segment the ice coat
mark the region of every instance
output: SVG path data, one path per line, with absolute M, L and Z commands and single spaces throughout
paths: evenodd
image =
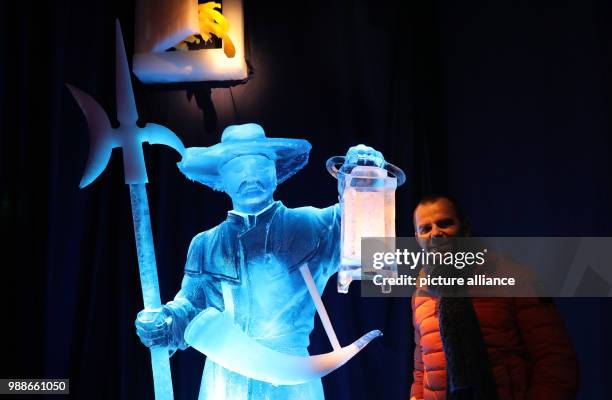
M 313 328 L 315 308 L 298 267 L 307 262 L 320 294 L 339 264 L 340 222 L 340 207 L 336 205 L 323 209 L 308 207 L 290 209 L 277 201 L 256 215 L 250 215 L 230 211 L 223 223 L 194 237 L 189 247 L 182 286 L 175 298 L 165 306 L 173 316 L 171 348 L 186 349 L 183 337 L 186 326 L 199 312 L 208 307 L 215 307 L 221 311 L 225 309 L 223 286 L 230 292 L 235 322 L 247 335 L 271 349 L 293 355 L 308 355 L 309 336 Z M 297 385 L 277 386 L 245 377 L 227 370 L 208 359 L 204 369 L 199 398 L 232 400 L 247 399 L 324 399 L 320 379 Z

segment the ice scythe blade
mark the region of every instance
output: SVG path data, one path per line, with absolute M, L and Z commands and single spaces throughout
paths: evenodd
M 301 384 L 324 376 L 340 367 L 362 350 L 369 342 L 382 335 L 380 331 L 374 330 L 364 335 L 350 345 L 336 349 L 328 353 L 311 356 L 298 356 L 281 353 L 263 345 L 247 335 L 234 323 L 232 317 L 213 308 L 209 307 L 196 316 L 188 326 L 185 332 L 185 339 L 188 344 L 205 355 L 213 361 L 227 369 L 253 379 L 271 383 L 275 385 L 290 385 Z
M 300 384 L 323 377 L 343 365 L 363 349 L 369 342 L 383 335 L 379 330 L 371 331 L 346 347 L 340 346 L 327 312 L 323 304 L 307 263 L 299 267 L 333 348 L 333 352 L 311 356 L 297 356 L 284 353 L 266 346 L 246 334 L 234 321 L 233 302 L 230 289 L 226 291 L 227 286 L 222 285 L 225 310 L 221 312 L 212 307 L 206 308 L 191 321 L 185 330 L 184 337 L 187 344 L 204 354 L 211 360 L 229 370 L 255 380 L 271 383 L 275 385 L 291 385 Z
M 164 144 L 174 149 L 182 155 L 185 149 L 180 139 L 170 130 L 160 125 L 148 124 L 141 128 L 136 125 L 138 117 L 121 29 L 117 20 L 116 27 L 116 85 L 117 111 L 120 127 L 113 130 L 102 107 L 90 96 L 74 87 L 67 85 L 87 118 L 91 139 L 89 160 L 80 187 L 85 187 L 96 179 L 105 169 L 113 148 L 121 147 L 123 154 L 125 179 L 125 183 L 129 185 L 136 244 L 144 307 L 148 310 L 161 310 L 162 305 L 160 295 L 154 247 L 146 188 L 147 176 L 142 143 Z M 168 347 L 164 346 L 150 347 L 154 383 L 155 399 L 160 400 L 173 400 L 173 392 Z

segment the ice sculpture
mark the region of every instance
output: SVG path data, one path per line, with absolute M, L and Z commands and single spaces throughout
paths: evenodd
M 169 326 L 171 351 L 191 346 L 207 355 L 200 392 L 200 399 L 323 399 L 321 377 L 341 366 L 381 333 L 373 330 L 345 348 L 340 346 L 319 295 L 340 263 L 340 238 L 341 212 L 339 204 L 323 209 L 308 207 L 290 209 L 272 198 L 276 187 L 307 164 L 310 143 L 302 139 L 268 138 L 259 124 L 245 124 L 225 128 L 219 144 L 205 148 L 187 148 L 178 168 L 189 178 L 226 193 L 231 197 L 234 209 L 228 212 L 227 219 L 217 226 L 194 237 L 189 248 L 181 291 L 163 308 L 172 321 Z M 315 312 L 319 313 L 333 348 L 330 353 L 310 356 L 307 349 Z M 385 162 L 380 153 L 364 146 L 359 150 L 378 162 Z
M 201 399 L 323 399 L 320 377 L 341 366 L 381 333 L 374 330 L 347 347 L 340 347 L 319 294 L 332 274 L 336 272 L 340 257 L 339 247 L 341 214 L 339 204 L 321 210 L 311 207 L 291 209 L 272 199 L 276 186 L 290 177 L 307 163 L 310 145 L 306 140 L 267 138 L 259 125 L 249 124 L 228 127 L 223 133 L 221 143 L 212 147 L 185 149 L 178 137 L 162 126 L 153 124 L 140 128 L 135 124 L 138 118 L 120 28 L 117 22 L 117 65 L 116 76 L 118 128 L 112 129 L 103 109 L 90 96 L 74 87 L 69 88 L 86 116 L 91 136 L 90 156 L 80 187 L 86 187 L 105 170 L 113 148 L 122 147 L 125 172 L 125 183 L 129 184 L 144 305 L 137 322 L 139 336 L 159 333 L 158 326 L 149 327 L 161 320 L 168 330 L 167 340 L 150 346 L 156 399 L 171 399 L 173 395 L 168 355 L 191 344 L 209 356 L 204 372 L 200 393 Z M 160 297 L 146 189 L 147 178 L 142 147 L 144 141 L 171 146 L 183 156 L 178 168 L 188 177 L 230 195 L 234 208 L 223 223 L 196 236 L 190 244 L 182 287 L 175 299 L 162 306 Z M 310 357 L 307 350 L 315 311 L 319 312 L 333 348 L 333 352 Z M 381 154 L 370 148 L 360 147 L 359 153 L 380 163 L 385 162 Z M 347 154 L 349 158 L 356 148 L 351 148 Z
M 350 283 L 354 280 L 362 279 L 361 260 L 361 237 L 395 237 L 395 188 L 405 182 L 405 175 L 402 170 L 392 164 L 385 162 L 381 154 L 379 163 L 368 162 L 369 152 L 367 147 L 361 145 L 356 147 L 345 157 L 332 157 L 327 162 L 327 168 L 331 175 L 338 179 L 338 184 L 342 206 L 341 249 L 341 260 L 338 272 L 337 283 L 337 290 L 341 293 L 347 293 Z M 387 277 L 397 276 L 397 266 L 387 266 L 384 271 L 376 271 Z
M 116 83 L 117 115 L 120 126 L 113 130 L 103 109 L 92 97 L 71 85 L 67 85 L 86 117 L 90 134 L 90 152 L 85 171 L 80 183 L 81 189 L 95 180 L 106 168 L 113 148 L 121 148 L 123 154 L 125 183 L 129 184 L 133 219 L 144 307 L 148 311 L 161 310 L 161 304 L 146 188 L 147 178 L 142 143 L 165 144 L 182 154 L 185 149 L 179 138 L 171 131 L 163 126 L 149 123 L 143 129 L 136 125 L 138 116 L 132 88 L 131 79 L 120 26 L 117 20 L 116 25 Z M 167 346 L 150 348 L 156 400 L 169 400 L 173 398 L 173 392 Z

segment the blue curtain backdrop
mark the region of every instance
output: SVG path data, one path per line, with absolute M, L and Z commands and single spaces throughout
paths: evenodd
M 164 124 L 177 133 L 187 146 L 207 146 L 218 142 L 221 130 L 230 123 L 259 122 L 270 136 L 304 138 L 314 145 L 307 168 L 278 188 L 276 197 L 289 206 L 325 206 L 336 202 L 335 181 L 325 172 L 324 161 L 358 143 L 372 145 L 407 172 L 409 182 L 397 192 L 397 230 L 399 235 L 412 235 L 411 212 L 418 197 L 431 191 L 449 190 L 462 200 L 478 234 L 504 236 L 612 236 L 611 145 L 611 4 L 606 1 L 410 1 L 258 2 L 245 0 L 246 53 L 252 74 L 247 83 L 230 87 L 208 84 L 153 86 L 134 83 L 141 121 Z M 136 313 L 142 308 L 128 192 L 118 151 L 102 176 L 87 189 L 77 189 L 88 153 L 87 127 L 83 115 L 63 83 L 71 83 L 92 95 L 114 117 L 114 18 L 121 21 L 129 55 L 134 45 L 134 1 L 66 1 L 1 3 L 0 79 L 0 210 L 2 235 L 3 333 L 7 355 L 2 357 L 0 377 L 70 378 L 74 398 L 152 398 L 152 386 L 148 351 L 140 344 L 132 326 Z M 362 299 L 356 287 L 347 295 L 338 295 L 332 278 L 323 297 L 342 343 L 346 344 L 370 329 L 382 329 L 384 335 L 348 364 L 323 380 L 328 399 L 408 399 L 411 380 L 413 341 L 409 299 Z M 144 145 L 150 180 L 148 187 L 163 300 L 170 300 L 179 288 L 187 247 L 192 236 L 221 222 L 231 205 L 226 196 L 185 179 L 176 169 L 177 155 L 166 148 Z M 609 299 L 563 299 L 557 301 L 580 357 L 582 399 L 610 398 L 612 303 Z M 196 398 L 204 357 L 191 349 L 173 356 L 172 362 L 176 399 Z M 330 347 L 317 318 L 311 346 L 312 353 L 328 351 Z

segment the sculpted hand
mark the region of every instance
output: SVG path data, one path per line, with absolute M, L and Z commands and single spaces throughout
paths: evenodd
M 171 334 L 170 329 L 170 325 L 172 322 L 172 317 L 169 312 L 162 308 L 158 310 L 143 310 L 139 312 L 135 321 L 137 333 L 142 343 L 147 347 L 162 346 L 167 346 L 169 343 Z
M 383 167 L 385 163 L 385 160 L 381 152 L 376 150 L 371 147 L 361 144 L 351 147 L 346 154 L 345 163 L 351 165 L 363 165 Z
M 368 146 L 361 144 L 356 146 L 350 147 L 344 159 L 344 166 L 375 166 L 383 168 L 385 164 L 385 160 L 382 153 Z M 338 182 L 338 190 L 340 203 L 342 201 L 345 179 L 345 174 L 337 174 Z

